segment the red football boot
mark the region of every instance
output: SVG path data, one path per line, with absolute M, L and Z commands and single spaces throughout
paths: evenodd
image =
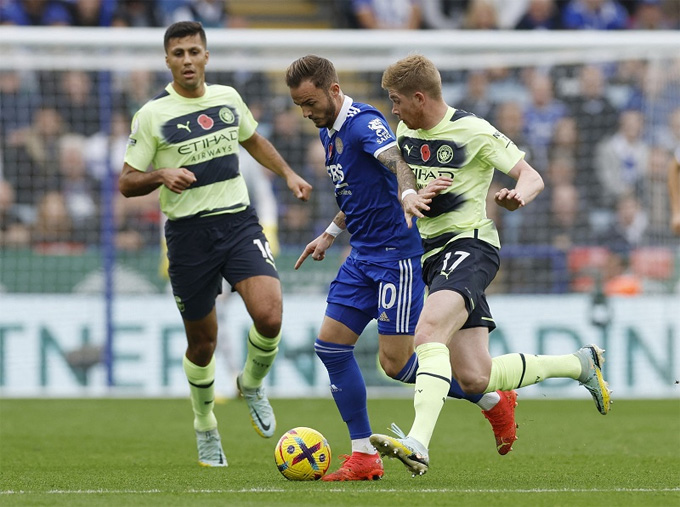
M 488 411 L 482 411 L 485 418 L 490 422 L 495 436 L 497 452 L 501 455 L 504 455 L 511 451 L 513 443 L 517 439 L 516 430 L 518 426 L 515 421 L 515 412 L 517 393 L 514 390 L 510 391 L 497 391 L 501 398 L 498 404 Z
M 350 481 L 373 480 L 381 479 L 384 473 L 382 461 L 379 454 L 369 454 L 358 452 L 353 452 L 351 456 L 345 455 L 340 456 L 344 461 L 341 467 L 336 471 L 322 477 L 322 481 Z

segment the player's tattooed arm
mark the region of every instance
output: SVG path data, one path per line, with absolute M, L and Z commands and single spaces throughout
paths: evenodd
M 344 212 L 340 211 L 339 211 L 334 218 L 333 221 L 338 227 L 342 229 L 346 229 L 345 214 Z
M 416 178 L 411 168 L 404 160 L 400 152 L 398 147 L 394 145 L 378 155 L 378 160 L 393 173 L 397 176 L 397 180 L 399 185 L 400 193 L 410 189 L 417 190 Z
M 404 210 L 404 214 L 408 227 L 412 227 L 412 217 L 423 218 L 422 211 L 427 211 L 430 209 L 428 205 L 431 201 L 431 197 L 418 193 L 415 176 L 412 170 L 404 160 L 397 146 L 394 145 L 378 155 L 377 159 L 386 167 L 397 176 L 400 196 L 398 196 Z

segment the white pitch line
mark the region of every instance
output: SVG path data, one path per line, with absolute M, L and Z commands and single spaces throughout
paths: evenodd
M 294 492 L 293 490 L 277 488 L 253 488 L 249 489 L 190 489 L 182 491 L 153 489 L 147 490 L 107 490 L 103 489 L 93 490 L 56 490 L 40 491 L 10 490 L 0 491 L 0 495 L 38 495 L 42 494 L 71 495 L 110 494 L 114 495 L 125 494 L 138 494 L 143 495 L 188 493 L 192 494 L 259 493 L 279 493 Z M 418 489 L 417 493 L 431 493 L 435 494 L 448 493 L 469 493 L 478 494 L 489 493 L 493 494 L 500 493 L 540 494 L 549 493 L 614 493 L 619 492 L 642 493 L 675 492 L 680 492 L 680 487 L 673 488 L 626 488 L 590 489 L 568 488 L 546 489 L 541 488 L 535 489 L 455 489 L 451 488 L 431 489 Z M 362 491 L 351 490 L 351 494 L 362 493 L 403 493 L 402 489 L 385 488 L 377 489 L 369 488 Z M 330 492 L 347 492 L 348 490 L 337 488 L 328 489 L 324 488 L 319 491 Z

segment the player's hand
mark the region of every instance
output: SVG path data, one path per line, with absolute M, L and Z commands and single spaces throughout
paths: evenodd
M 162 176 L 163 184 L 170 190 L 175 193 L 180 194 L 185 190 L 190 187 L 193 183 L 197 181 L 195 174 L 185 168 L 166 168 L 162 170 Z
M 332 244 L 335 238 L 335 237 L 325 232 L 307 245 L 301 255 L 295 263 L 294 268 L 296 270 L 300 267 L 306 258 L 311 254 L 314 261 L 322 261 L 325 257 L 325 252 Z
M 411 193 L 405 196 L 402 201 L 402 206 L 404 211 L 404 215 L 408 228 L 411 228 L 413 224 L 412 221 L 413 217 L 419 218 L 423 217 L 422 211 L 427 211 L 431 208 L 427 205 L 431 202 L 431 198 L 424 197 L 423 195 Z
M 453 178 L 445 176 L 440 176 L 430 181 L 427 186 L 419 191 L 419 195 L 422 195 L 431 199 L 445 190 L 450 187 L 453 181 Z
M 302 201 L 308 201 L 313 187 L 301 177 L 295 173 L 292 173 L 286 180 L 288 187 L 295 196 L 297 198 Z
M 521 195 L 514 189 L 510 190 L 504 188 L 495 193 L 494 199 L 495 203 L 500 206 L 505 208 L 510 211 L 514 211 L 519 208 L 525 206 L 525 202 Z
M 422 211 L 430 211 L 429 205 L 434 197 L 449 187 L 453 181 L 451 177 L 440 176 L 429 182 L 425 188 L 419 190 L 417 194 L 409 194 L 402 200 L 402 204 L 406 221 L 409 228 L 412 228 L 412 217 L 423 218 Z

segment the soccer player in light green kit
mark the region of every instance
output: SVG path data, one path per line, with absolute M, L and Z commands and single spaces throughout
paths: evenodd
M 415 476 L 424 474 L 429 468 L 429 444 L 449 387 L 452 374 L 466 393 L 483 393 L 516 389 L 555 377 L 573 378 L 584 385 L 591 394 L 600 413 L 607 414 L 610 404 L 610 392 L 601 372 L 604 351 L 594 345 L 584 347 L 572 355 L 542 356 L 517 353 L 491 358 L 488 348 L 488 334 L 495 326 L 484 292 L 498 271 L 500 243 L 495 225 L 486 215 L 486 197 L 495 168 L 507 174 L 517 181 L 514 189 L 503 188 L 495 194 L 495 203 L 513 212 L 531 202 L 544 188 L 542 178 L 524 159 L 524 154 L 514 143 L 485 120 L 447 105 L 442 96 L 440 74 L 432 62 L 421 55 L 411 55 L 388 67 L 383 75 L 382 84 L 392 102 L 392 112 L 399 117 L 397 139 L 404 158 L 414 171 L 420 190 L 446 181 L 451 184 L 430 202 L 430 210 L 417 220 L 425 252 L 422 258 L 424 278 L 429 292 L 415 331 L 415 342 L 419 365 L 414 397 L 415 419 L 407 436 L 393 424 L 397 437 L 375 434 L 369 439 L 382 455 L 399 458 Z M 401 196 L 407 210 L 407 199 L 415 199 L 415 191 L 407 191 Z
M 227 466 L 213 410 L 214 404 L 215 350 L 217 339 L 216 297 L 221 291 L 223 277 L 240 294 L 253 321 L 248 337 L 246 364 L 236 380 L 238 388 L 248 404 L 252 424 L 260 436 L 272 437 L 277 422 L 261 384 L 276 356 L 281 333 L 282 309 L 281 287 L 271 250 L 250 202 L 245 182 L 239 170 L 239 145 L 244 147 L 259 163 L 285 179 L 288 187 L 298 199 L 307 201 L 312 187 L 291 169 L 269 141 L 256 132 L 257 123 L 238 93 L 232 87 L 205 84 L 205 67 L 209 59 L 205 32 L 199 22 L 177 22 L 166 30 L 164 40 L 167 67 L 171 70 L 173 79 L 160 94 L 144 105 L 134 116 L 119 187 L 125 197 L 145 195 L 160 187 L 160 206 L 168 220 L 165 227 L 169 262 L 169 275 L 175 299 L 183 319 L 188 343 L 183 365 L 189 383 L 200 465 L 214 467 Z

